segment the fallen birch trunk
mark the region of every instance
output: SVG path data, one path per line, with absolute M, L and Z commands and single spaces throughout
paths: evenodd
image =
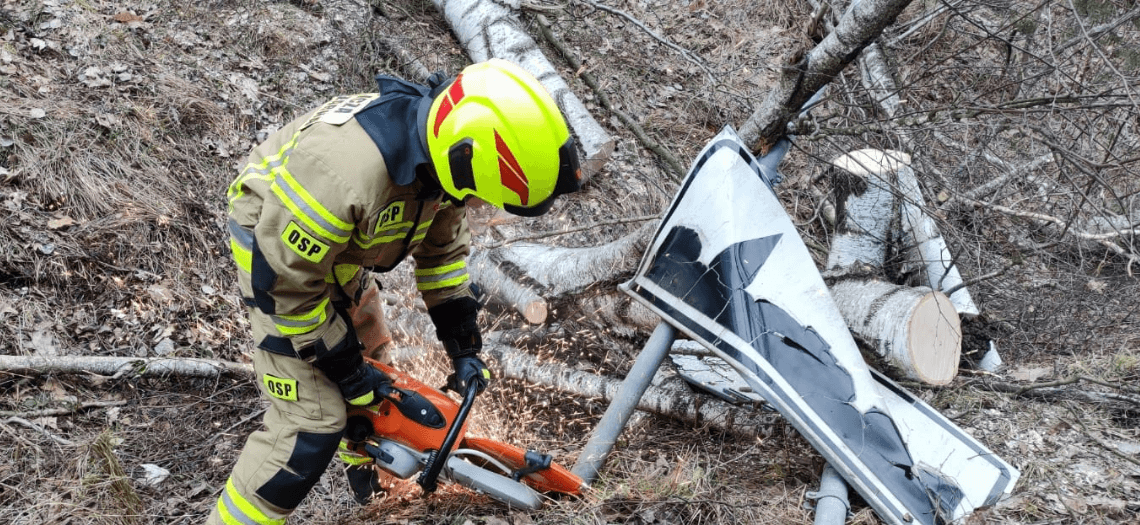
M 887 254 L 887 248 L 891 242 L 893 211 L 897 209 L 897 201 L 891 189 L 898 169 L 910 161 L 909 155 L 900 152 L 865 149 L 845 154 L 833 160 L 832 165 L 840 171 L 832 177 L 836 193 L 836 203 L 840 209 L 836 213 L 837 234 L 833 238 L 826 268 L 830 271 L 845 271 L 861 263 L 881 271 Z
M 913 171 L 909 166 L 904 166 L 898 173 L 898 185 L 903 199 L 900 207 L 902 232 L 910 239 L 903 249 L 909 264 L 921 270 L 925 276 L 928 284 L 932 289 L 945 291 L 958 288 L 949 298 L 960 316 L 973 317 L 979 314 L 979 309 L 975 304 L 968 289 L 962 285 L 963 280 L 945 241 L 933 219 L 923 211 L 925 203 Z
M 882 359 L 887 369 L 895 371 L 901 377 L 933 385 L 947 385 L 956 375 L 960 358 L 962 337 L 959 316 L 945 295 L 926 287 L 912 288 L 873 279 L 871 275 L 882 275 L 887 248 L 896 229 L 892 223 L 898 215 L 899 203 L 891 189 L 896 186 L 898 172 L 906 168 L 911 158 L 903 152 L 864 149 L 842 155 L 831 162 L 841 172 L 834 176 L 839 206 L 838 233 L 834 238 L 827 265 L 827 275 L 832 278 L 830 290 L 848 327 Z
M 599 170 L 612 154 L 615 144 L 614 140 L 596 121 L 558 73 L 525 30 L 515 14 L 521 5 L 518 1 L 498 2 L 487 0 L 431 0 L 447 21 L 458 39 L 466 49 L 473 62 L 480 62 L 492 58 L 502 58 L 516 63 L 539 79 L 559 105 L 585 154 L 582 164 L 583 182 Z
M 637 404 L 639 410 L 676 419 L 696 425 L 705 425 L 738 435 L 751 437 L 768 434 L 772 426 L 779 418 L 778 414 L 747 407 L 741 407 L 710 397 L 696 395 L 676 379 L 659 386 L 649 386 Z M 551 362 L 542 362 L 530 355 L 511 347 L 490 343 L 484 349 L 485 353 L 495 358 L 504 376 L 551 388 L 580 397 L 613 401 L 620 390 L 621 381 L 573 369 L 562 364 Z
M 834 283 L 830 288 L 837 306 L 853 334 L 874 350 L 887 366 L 905 378 L 936 386 L 948 384 L 957 374 L 961 351 L 962 332 L 958 315 L 949 299 L 943 293 L 924 287 L 909 287 L 876 280 L 862 280 L 850 279 Z
M 580 248 L 568 248 L 529 243 L 519 243 L 477 252 L 470 257 L 468 263 L 473 281 L 484 290 L 490 301 L 517 309 L 532 325 L 545 322 L 548 311 L 546 299 L 579 292 L 594 284 L 613 280 L 636 263 L 655 229 L 657 223 L 651 221 L 632 233 L 604 245 Z
M 52 356 L 54 357 L 0 355 L 0 370 L 13 373 L 39 374 L 46 373 L 89 373 L 111 376 L 131 371 L 140 376 L 156 376 L 175 375 L 192 377 L 215 378 L 223 376 L 234 376 L 253 377 L 253 365 L 224 361 L 189 358 L 149 358 L 106 356 Z
M 898 170 L 896 179 L 902 202 L 900 206 L 902 233 L 911 240 L 902 248 L 910 265 L 918 269 L 925 275 L 927 283 L 932 289 L 944 291 L 959 288 L 949 297 L 960 316 L 970 318 L 979 314 L 979 310 L 966 287 L 960 286 L 963 282 L 953 257 L 933 220 L 924 212 L 925 202 L 908 158 L 905 166 Z M 874 96 L 874 101 L 887 116 L 893 117 L 898 110 L 899 102 L 896 84 L 891 75 L 881 48 L 872 46 L 859 56 L 859 64 L 864 84 Z M 911 136 L 903 130 L 899 130 L 904 144 L 912 144 Z

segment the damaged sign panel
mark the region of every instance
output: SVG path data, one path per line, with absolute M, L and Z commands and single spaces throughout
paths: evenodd
M 755 391 L 771 403 L 887 522 L 901 524 L 936 524 L 958 520 L 980 507 L 991 505 L 1010 493 L 1020 473 L 936 411 L 866 365 L 807 250 L 771 187 L 772 174 L 758 164 L 731 128 L 726 128 L 706 146 L 683 183 L 633 280 L 623 285 L 624 290 L 729 363 Z

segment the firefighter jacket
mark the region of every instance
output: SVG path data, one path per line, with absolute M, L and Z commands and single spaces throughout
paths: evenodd
M 310 361 L 329 349 L 343 348 L 352 330 L 334 306 L 345 284 L 359 274 L 362 266 L 384 273 L 410 255 L 414 259 L 417 285 L 428 308 L 461 297 L 471 297 L 466 264 L 470 241 L 464 205 L 445 198 L 431 168 L 423 128 L 431 98 L 429 88 L 390 77 L 377 76 L 379 92 L 337 97 L 286 125 L 252 150 L 247 164 L 228 190 L 230 245 L 239 269 L 239 285 L 243 299 L 249 307 L 254 339 L 260 348 L 278 354 L 293 355 Z

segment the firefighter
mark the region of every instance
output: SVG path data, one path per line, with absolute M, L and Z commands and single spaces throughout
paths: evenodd
M 262 429 L 250 435 L 207 523 L 279 525 L 297 507 L 340 449 L 355 500 L 364 504 L 379 488 L 376 467 L 343 438 L 347 407 L 377 404 L 389 389 L 390 379 L 363 360 L 362 354 L 380 358 L 391 339 L 383 323 L 373 272 L 388 272 L 408 256 L 414 260 L 416 285 L 454 369 L 448 385 L 461 393 L 472 382 L 482 392 L 491 376 L 479 353 L 483 343 L 476 319 L 480 305 L 472 293 L 466 265 L 470 239 L 464 206 L 471 197 L 524 217 L 546 214 L 557 196 L 579 190 L 580 180 L 577 153 L 562 114 L 539 82 L 515 64 L 494 59 L 469 66 L 451 80 L 435 74 L 426 87 L 384 75 L 376 76 L 379 92 L 337 97 L 288 124 L 253 149 L 242 172 L 228 189 L 230 243 L 256 346 L 252 361 L 263 393 L 271 401 Z

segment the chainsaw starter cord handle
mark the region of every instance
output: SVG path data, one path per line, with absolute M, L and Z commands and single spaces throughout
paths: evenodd
M 437 487 L 438 477 L 449 456 L 450 452 L 458 438 L 460 432 L 474 402 L 478 391 L 477 385 L 473 382 L 467 385 L 462 404 L 445 437 L 440 449 L 431 452 L 425 467 L 417 481 L 425 493 L 433 493 Z

